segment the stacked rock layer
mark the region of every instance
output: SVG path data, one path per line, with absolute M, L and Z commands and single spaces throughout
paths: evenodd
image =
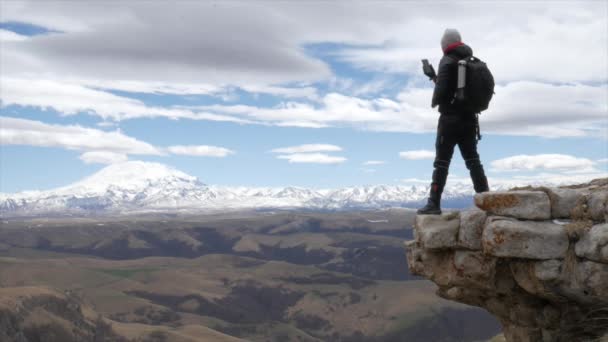
M 438 285 L 438 295 L 444 298 L 485 308 L 502 322 L 506 341 L 582 341 L 599 339 L 608 332 L 608 179 L 599 179 L 583 185 L 555 188 L 523 188 L 510 191 L 482 193 L 475 196 L 476 209 L 439 215 L 420 215 L 416 218 L 414 240 L 406 242 L 408 265 L 412 273 L 429 279 Z

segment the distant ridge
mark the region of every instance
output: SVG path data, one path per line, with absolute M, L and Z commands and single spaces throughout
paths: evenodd
M 271 188 L 267 187 L 223 187 L 206 185 L 195 177 L 171 167 L 159 163 L 138 161 L 128 161 L 110 165 L 78 182 L 62 187 L 45 191 L 32 191 L 10 194 L 0 194 L 0 215 L 4 217 L 56 214 L 83 215 L 126 214 L 148 212 L 196 212 L 212 210 L 251 209 L 301 209 L 324 210 L 372 209 L 394 207 L 416 207 L 424 201 L 428 193 L 428 185 L 378 185 L 317 190 L 298 187 Z M 444 206 L 458 208 L 471 207 L 473 191 L 469 183 L 449 182 L 444 197 Z M 508 188 L 504 185 L 493 189 Z

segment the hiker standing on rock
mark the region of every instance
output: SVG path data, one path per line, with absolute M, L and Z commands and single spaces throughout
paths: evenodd
M 437 76 L 427 60 L 423 60 L 423 71 L 435 84 L 431 107 L 439 106 L 440 117 L 439 117 L 435 147 L 436 151 L 429 198 L 427 204 L 422 208 L 418 210 L 418 214 L 441 214 L 440 201 L 447 178 L 450 163 L 456 144 L 459 148 L 473 182 L 474 188 L 477 193 L 489 191 L 489 187 L 477 149 L 477 141 L 482 138 L 479 133 L 478 114 L 487 108 L 493 93 L 494 83 L 493 78 L 485 63 L 474 57 L 471 48 L 462 42 L 460 34 L 456 29 L 446 29 L 441 40 L 441 47 L 444 54 L 439 64 Z

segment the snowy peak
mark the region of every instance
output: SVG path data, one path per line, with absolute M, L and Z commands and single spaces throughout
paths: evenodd
M 167 183 L 198 183 L 198 179 L 174 168 L 159 163 L 138 161 L 128 161 L 126 162 L 113 164 L 106 167 L 92 175 L 66 188 L 82 188 L 93 189 L 103 191 L 109 188 L 140 189 L 148 186 L 152 184 Z
M 296 187 L 274 188 L 260 188 L 207 186 L 194 177 L 176 169 L 159 163 L 136 161 L 130 161 L 111 165 L 82 180 L 67 186 L 52 190 L 0 195 L 0 216 L 60 214 L 113 214 L 155 211 L 171 212 L 252 208 L 293 208 L 328 209 L 404 207 L 414 207 L 420 205 L 428 194 L 428 186 L 390 186 L 382 185 L 319 190 Z M 455 206 L 470 205 L 473 192 L 470 185 L 451 187 L 444 192 L 444 199 L 453 202 Z
M 125 161 L 127 162 L 113 164 L 109 165 L 91 176 L 84 179 L 83 182 L 90 181 L 101 181 L 110 182 L 116 185 L 125 180 L 149 180 L 151 181 L 172 178 L 182 179 L 190 181 L 196 180 L 196 177 L 187 174 L 169 166 L 162 164 L 153 162 L 133 161 Z

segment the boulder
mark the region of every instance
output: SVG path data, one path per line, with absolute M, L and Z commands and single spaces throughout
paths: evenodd
M 460 224 L 459 212 L 453 212 L 440 215 L 418 215 L 415 224 L 415 239 L 423 248 L 432 249 L 452 248 L 456 246 Z
M 564 226 L 548 222 L 518 221 L 494 219 L 485 227 L 482 236 L 482 245 L 485 252 L 494 256 L 503 257 L 533 259 L 545 260 L 548 259 L 561 259 L 564 257 L 569 244 L 567 232 Z
M 506 192 L 486 192 L 475 195 L 475 203 L 477 207 L 493 215 L 512 217 L 520 219 L 539 220 L 545 220 L 551 218 L 551 205 L 549 197 L 544 191 L 508 191 Z
M 482 246 L 481 242 L 481 238 L 485 221 L 486 221 L 487 215 L 483 210 L 476 209 L 460 212 L 460 226 L 458 234 L 458 245 L 463 248 L 474 250 L 481 250 Z
M 587 201 L 589 213 L 592 219 L 597 222 L 607 222 L 605 216 L 607 212 L 608 208 L 608 191 L 596 191 L 591 193 L 588 197 L 588 201 Z
M 586 189 L 555 188 L 548 188 L 547 191 L 550 198 L 551 204 L 551 216 L 554 218 L 571 218 L 571 211 L 576 207 L 578 202 L 590 192 Z
M 585 258 L 590 260 L 608 264 L 608 223 L 593 226 L 591 229 L 584 233 L 580 239 L 575 245 L 575 252 L 578 257 Z
M 563 260 L 552 259 L 554 260 L 532 261 L 534 260 L 521 260 L 513 261 L 510 265 L 512 275 L 519 286 L 532 295 L 552 300 L 559 300 L 559 295 L 554 292 L 557 284 L 560 284 L 563 264 Z
M 518 286 L 533 296 L 554 302 L 561 302 L 568 299 L 574 302 L 581 303 L 608 305 L 608 265 L 583 259 L 572 258 L 565 260 L 546 260 L 542 261 L 524 260 L 513 260 L 510 264 L 511 273 Z

